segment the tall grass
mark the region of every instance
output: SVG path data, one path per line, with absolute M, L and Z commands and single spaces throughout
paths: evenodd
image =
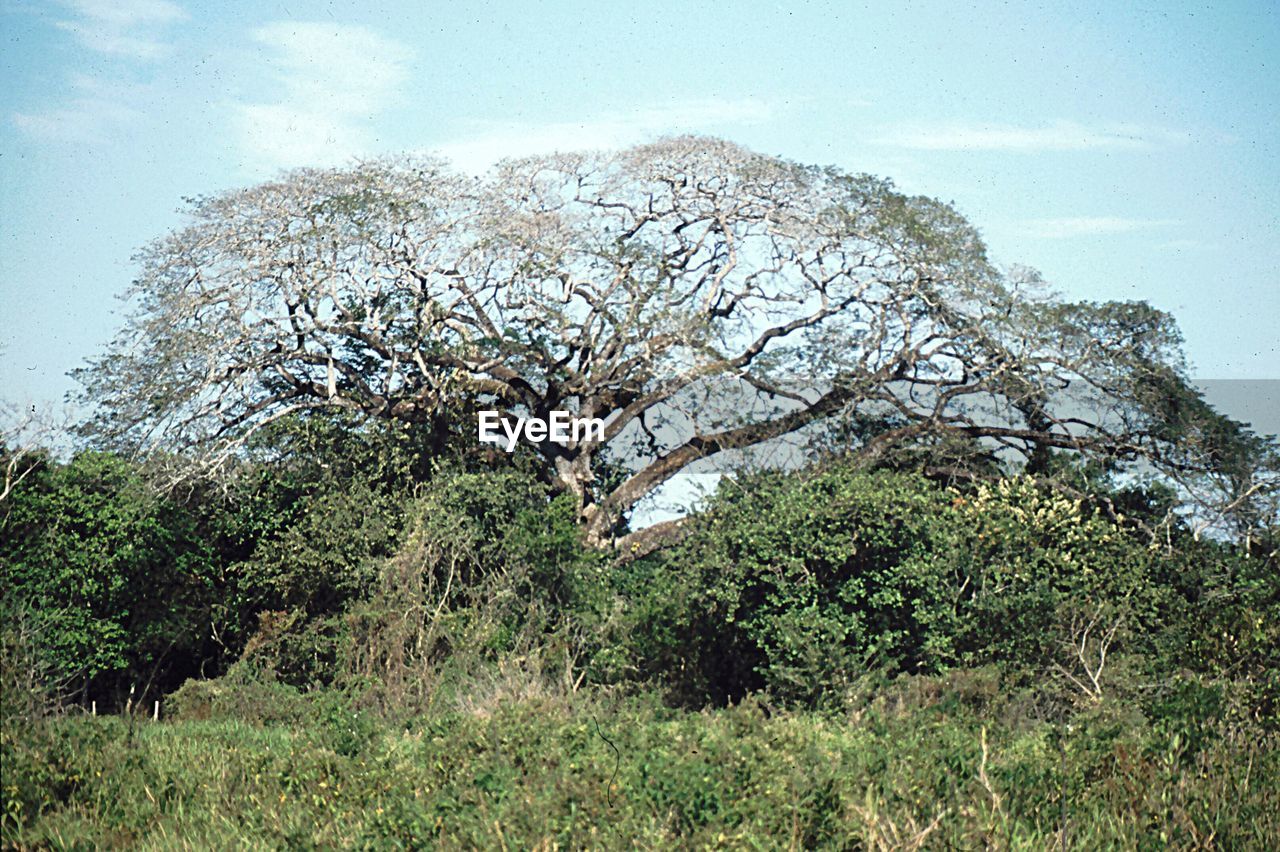
M 1123 706 L 1103 701 L 1060 723 L 1038 721 L 999 693 L 973 687 L 974 672 L 899 682 L 838 712 L 775 711 L 761 700 L 700 712 L 666 709 L 653 695 L 614 699 L 586 691 L 545 694 L 526 688 L 490 695 L 482 708 L 451 706 L 396 727 L 353 710 L 337 695 L 310 696 L 295 721 L 254 724 L 225 716 L 157 723 L 71 716 L 4 733 L 5 848 L 497 848 L 1043 848 L 1276 848 L 1280 843 L 1280 752 L 1267 737 L 1217 730 L 1192 742 L 1183 726 L 1155 725 Z

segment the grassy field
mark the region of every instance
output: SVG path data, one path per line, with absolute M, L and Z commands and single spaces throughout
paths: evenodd
M 152 722 L 111 717 L 62 717 L 4 733 L 4 841 L 7 848 L 499 848 L 1051 848 L 1275 848 L 1280 842 L 1280 754 L 1270 742 L 1182 723 L 1159 725 L 1108 701 L 1076 713 L 1067 723 L 1035 722 L 988 671 L 969 671 L 936 678 L 904 678 L 842 713 L 776 712 L 754 699 L 730 708 L 695 712 L 666 709 L 654 699 L 555 694 L 535 689 L 393 725 L 352 709 L 336 696 L 295 697 L 291 719 L 260 723 L 219 717 L 206 706 L 193 711 L 207 719 Z

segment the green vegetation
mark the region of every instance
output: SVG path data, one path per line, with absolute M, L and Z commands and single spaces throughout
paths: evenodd
M 898 193 L 889 182 L 760 156 L 728 143 L 689 136 L 612 154 L 560 155 L 508 163 L 480 181 L 410 158 L 291 173 L 265 185 L 193 200 L 190 223 L 142 252 L 132 315 L 108 353 L 79 373 L 92 407 L 74 456 L 61 461 L 12 430 L 0 441 L 0 844 L 5 848 L 1028 848 L 1280 849 L 1280 447 L 1215 412 L 1189 383 L 1173 318 L 1141 302 L 1064 304 L 1027 268 L 996 269 L 974 229 L 949 205 Z M 698 460 L 745 463 L 782 442 L 808 454 L 805 469 L 727 475 L 702 509 L 683 519 L 633 529 L 636 506 Z M 490 409 L 542 418 L 558 410 L 608 421 L 600 440 L 523 442 L 512 454 L 475 442 L 476 413 Z
M 46 460 L 4 506 L 3 839 L 9 848 L 139 845 L 143 848 L 581 848 L 671 845 L 683 848 L 992 848 L 1101 847 L 1270 848 L 1280 839 L 1280 593 L 1275 552 L 1194 539 L 1184 529 L 1162 544 L 1140 532 L 1160 501 L 1115 493 L 1132 518 L 1016 476 L 955 488 L 912 472 L 864 471 L 838 460 L 796 474 L 752 474 L 725 483 L 680 545 L 625 564 L 581 545 L 572 505 L 516 466 L 487 472 L 458 465 L 421 469 L 399 431 L 346 433 L 347 425 L 292 423 L 281 436 L 295 450 L 252 465 L 225 496 L 158 497 L 140 485 L 140 471 L 112 455 L 85 453 L 64 464 Z M 135 711 L 158 697 L 164 710 L 159 724 Z
M 402 726 L 371 721 L 317 699 L 296 722 L 257 725 L 230 718 L 130 726 L 120 719 L 66 719 L 17 750 L 6 741 L 6 762 L 20 789 L 8 788 L 7 838 L 16 845 L 135 844 L 143 848 L 586 848 L 670 845 L 695 848 L 896 848 L 924 840 L 929 847 L 1047 847 L 1064 827 L 1073 848 L 1197 847 L 1269 848 L 1280 830 L 1280 760 L 1261 742 L 1224 737 L 1215 720 L 1195 714 L 1212 700 L 1182 701 L 1177 717 L 1146 721 L 1138 711 L 1110 703 L 1078 713 L 1070 727 L 1030 721 L 992 670 L 900 680 L 854 712 L 836 715 L 767 711 L 758 701 L 697 713 L 665 709 L 651 702 L 545 694 L 491 694 L 485 705 L 447 709 Z M 1181 731 L 1204 724 L 1214 735 L 1194 744 Z M 1212 688 L 1189 682 L 1186 689 L 1221 695 Z

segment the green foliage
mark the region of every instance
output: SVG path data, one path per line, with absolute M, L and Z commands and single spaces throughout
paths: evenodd
M 448 471 L 439 473 L 414 504 L 405 540 L 396 554 L 385 561 L 373 594 L 346 613 L 345 682 L 369 687 L 369 699 L 385 709 L 398 708 L 399 713 L 431 703 L 448 672 L 473 673 L 478 668 L 490 668 L 506 657 L 538 657 L 567 678 L 575 667 L 588 667 L 603 646 L 610 599 L 604 556 L 583 547 L 570 500 L 553 497 L 545 486 L 518 472 L 479 474 Z
M 1180 592 L 1173 605 L 1164 612 L 1155 638 L 1157 658 L 1169 661 L 1168 669 L 1211 677 L 1229 674 L 1235 698 L 1251 715 L 1274 729 L 1280 729 L 1280 565 L 1276 561 L 1230 550 L 1219 544 L 1185 542 L 1177 557 L 1166 558 L 1161 564 L 1164 584 Z
M 140 469 L 115 456 L 86 453 L 63 465 L 45 461 L 3 505 L 0 842 L 6 848 L 119 846 L 221 848 L 763 847 L 1116 848 L 1272 848 L 1280 844 L 1280 573 L 1263 537 L 1244 547 L 1197 539 L 1171 523 L 1154 546 L 1140 531 L 1165 520 L 1170 496 L 1150 489 L 1105 490 L 1106 471 L 1050 456 L 1039 472 L 1083 488 L 1082 499 L 1021 476 L 950 489 L 910 470 L 861 471 L 846 464 L 727 481 L 678 548 L 619 566 L 582 544 L 576 504 L 515 463 L 492 471 L 423 456 L 419 436 L 317 419 L 284 423 L 227 489 L 163 497 L 145 487 Z M 166 691 L 162 723 L 56 713 L 62 686 L 85 687 L 99 697 L 151 679 Z M 927 452 L 901 466 L 927 470 Z
M 573 501 L 557 495 L 527 474 L 511 471 L 497 473 L 443 473 L 433 482 L 416 505 L 416 537 L 442 542 L 466 552 L 469 561 L 458 592 L 517 567 L 523 569 L 516 582 L 524 584 L 508 591 L 529 601 L 578 610 L 589 601 L 594 578 L 603 571 L 604 555 L 585 549 L 575 521 Z
M 186 722 L 231 721 L 259 726 L 283 726 L 311 730 L 327 747 L 340 754 L 349 756 L 367 748 L 379 728 L 370 714 L 354 706 L 347 695 L 337 690 L 319 690 L 308 693 L 274 679 L 270 672 L 254 672 L 251 667 L 239 664 L 223 677 L 213 680 L 189 680 L 168 698 L 166 705 L 167 718 Z
M 67 684 L 60 676 L 59 661 L 43 641 L 44 637 L 58 626 L 39 612 L 13 600 L 0 601 L 0 716 L 7 718 L 36 719 L 57 708 L 65 695 Z
M 1046 666 L 1056 658 L 1063 642 L 1070 643 L 1090 620 L 1098 619 L 1095 632 L 1117 627 L 1117 632 L 1141 634 L 1153 625 L 1162 592 L 1156 581 L 1157 554 L 1083 501 L 1059 494 L 1024 479 L 1006 479 L 978 487 L 972 495 L 954 497 L 947 517 L 952 531 L 948 562 L 954 566 L 959 601 L 955 643 L 956 659 L 968 662 L 1007 661 L 1034 666 Z
M 311 630 L 307 620 L 329 618 L 369 592 L 380 560 L 394 550 L 404 525 L 406 503 L 426 464 L 423 434 L 401 424 L 358 424 L 345 417 L 311 416 L 284 419 L 254 438 L 251 463 L 232 481 L 229 494 L 204 502 L 208 526 L 226 565 L 226 585 L 220 596 L 218 620 L 224 644 L 232 654 L 240 653 L 260 627 L 263 612 L 294 612 L 303 615 L 296 625 Z M 314 674 L 297 661 L 282 661 L 282 673 L 304 682 Z
M 118 719 L 69 718 L 33 723 L 7 715 L 0 729 L 0 763 L 4 768 L 0 786 L 3 808 L 0 820 L 6 845 L 11 841 L 12 833 L 44 813 L 73 801 L 76 794 L 91 786 L 109 765 L 104 751 L 112 742 L 121 740 L 124 726 Z
M 871 667 L 913 672 L 998 661 L 1041 678 L 1048 673 L 1097 691 L 1080 666 L 1105 650 L 1113 655 L 1151 650 L 1158 624 L 1182 598 L 1162 578 L 1162 556 L 1094 508 L 1025 479 L 1004 479 L 963 492 L 944 488 L 917 475 L 884 471 L 865 473 L 836 465 L 797 476 L 759 476 L 725 486 L 680 548 L 632 567 L 622 579 L 638 635 L 634 648 L 641 669 L 670 682 L 683 700 L 727 700 L 764 688 L 785 701 L 807 704 L 839 699 L 850 684 Z M 1074 650 L 1084 641 L 1084 662 Z
M 250 724 L 300 724 L 310 716 L 310 706 L 297 688 L 276 680 L 271 672 L 254 671 L 250 666 L 239 664 L 221 678 L 210 680 L 190 679 L 166 699 L 166 717 L 186 721 L 221 720 L 231 719 Z
M 366 594 L 375 578 L 377 560 L 391 553 L 399 535 L 403 511 L 398 496 L 374 492 L 362 484 L 355 484 L 344 490 L 320 493 L 299 501 L 298 518 L 277 536 L 261 541 L 252 559 L 236 567 L 243 578 L 241 588 L 271 609 L 301 609 L 313 615 L 340 611 L 345 604 Z
M 48 464 L 21 484 L 6 502 L 0 524 L 0 580 L 8 605 L 29 609 L 44 625 L 41 643 L 51 659 L 55 681 L 120 693 L 127 683 L 147 684 L 168 660 L 199 657 L 207 634 L 216 562 L 193 517 L 181 504 L 150 491 L 136 467 L 113 455 L 86 451 L 65 465 Z
M 192 675 L 221 673 L 258 637 L 254 650 L 284 678 L 302 684 L 332 679 L 336 657 L 336 619 L 352 601 L 368 596 L 382 560 L 397 546 L 413 487 L 426 468 L 426 436 L 405 425 L 356 424 L 343 417 L 287 418 L 258 436 L 242 469 L 219 487 L 212 483 L 181 493 L 159 494 L 147 483 L 149 470 L 115 455 L 86 451 L 65 464 L 45 460 L 0 507 L 0 579 L 6 608 L 28 612 L 42 627 L 41 646 L 49 662 L 46 680 L 108 707 L 123 705 L 131 688 L 167 692 Z M 271 613 L 292 613 L 287 625 Z
M 810 702 L 839 692 L 871 663 L 891 661 L 906 668 L 919 668 L 946 651 L 947 633 L 941 629 L 951 614 L 945 573 L 937 568 L 947 496 L 919 477 L 884 473 L 866 475 L 834 469 L 802 477 L 761 476 L 724 489 L 683 547 L 640 568 L 632 586 L 640 598 L 636 616 L 649 671 L 684 669 L 687 688 L 721 701 L 763 687 L 788 700 Z
M 23 848 L 99 844 L 151 847 L 344 848 L 886 848 L 917 843 L 929 848 L 1203 848 L 1206 837 L 1222 848 L 1274 848 L 1280 837 L 1280 749 L 1245 723 L 1188 734 L 1212 709 L 1200 698 L 1179 699 L 1188 707 L 1148 720 L 1116 701 L 1078 711 L 1063 725 L 1029 719 L 1019 708 L 1020 696 L 987 672 L 959 672 L 943 677 L 904 676 L 834 715 L 772 711 L 755 701 L 703 713 L 672 711 L 645 697 L 613 702 L 581 694 L 572 700 L 510 700 L 481 713 L 445 708 L 398 728 L 355 715 L 331 694 L 313 698 L 305 722 L 254 726 L 228 719 L 128 725 L 116 719 L 64 719 L 22 742 L 6 738 L 4 844 Z

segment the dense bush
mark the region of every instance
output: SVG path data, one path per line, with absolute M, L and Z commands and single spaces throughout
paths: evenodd
M 695 530 L 683 546 L 632 568 L 628 585 L 633 597 L 641 667 L 652 674 L 675 673 L 688 697 L 724 701 L 764 687 L 791 701 L 812 701 L 841 689 L 869 666 L 890 662 L 911 669 L 931 665 L 939 654 L 948 654 L 949 622 L 953 617 L 947 572 L 938 558 L 945 549 L 947 495 L 920 478 L 894 474 L 865 475 L 835 469 L 803 476 L 764 475 L 728 486 L 697 520 Z
M 1161 585 L 1157 567 L 1165 556 L 1080 499 L 1065 497 L 1020 477 L 982 485 L 969 495 L 955 495 L 947 515 L 951 549 L 946 560 L 952 571 L 958 601 L 953 660 L 965 662 L 1006 661 L 1036 667 L 1049 666 L 1060 658 L 1062 646 L 1077 643 L 1090 623 L 1096 635 L 1115 630 L 1112 641 L 1122 648 L 1127 637 L 1147 634 L 1155 625 L 1158 607 L 1169 591 Z
M 50 678 L 74 695 L 121 703 L 131 687 L 167 689 L 199 670 L 193 663 L 205 656 L 217 572 L 217 559 L 202 535 L 196 517 L 177 500 L 153 493 L 136 466 L 110 454 L 85 452 L 65 464 L 47 463 L 22 483 L 0 508 L 0 584 L 7 609 L 25 611 L 41 625 L 39 642 L 51 666 Z
M 412 709 L 428 704 L 448 673 L 470 675 L 513 657 L 547 670 L 544 674 L 577 682 L 603 648 L 603 634 L 611 612 L 606 563 L 602 554 L 584 549 L 569 501 L 552 498 L 545 487 L 523 473 L 473 474 L 454 471 L 438 475 L 414 503 L 407 536 L 399 551 L 384 563 L 375 592 L 346 614 L 347 638 L 343 653 L 345 682 L 369 687 L 369 698 L 384 708 Z
M 1151 678 L 1162 681 L 1172 672 L 1189 672 L 1212 679 L 1228 679 L 1237 700 L 1256 719 L 1274 730 L 1280 730 L 1280 559 L 1244 554 L 1216 542 L 1196 545 L 1189 543 L 1177 554 L 1160 561 L 1163 582 L 1178 593 L 1163 613 L 1154 638 L 1158 651 Z
M 303 684 L 331 677 L 332 652 L 316 656 L 293 633 L 332 635 L 332 622 L 350 603 L 367 595 L 376 581 L 380 561 L 395 550 L 407 519 L 406 509 L 416 484 L 431 475 L 420 432 L 401 425 L 374 423 L 356 425 L 348 416 L 313 416 L 283 419 L 256 437 L 249 449 L 249 461 L 229 479 L 225 493 L 199 496 L 198 505 L 224 567 L 214 626 L 225 652 L 214 673 L 239 657 L 256 636 L 259 649 L 275 653 L 282 677 Z
M 0 506 L 0 603 L 7 613 L 21 613 L 24 625 L 38 625 L 46 681 L 86 705 L 95 700 L 104 710 L 153 699 L 192 676 L 216 676 L 244 653 L 256 636 L 257 650 L 278 662 L 281 676 L 301 685 L 331 677 L 336 658 L 334 622 L 351 602 L 368 597 L 384 559 L 396 550 L 415 486 L 430 474 L 420 433 L 402 425 L 354 424 L 341 416 L 284 419 L 256 439 L 245 462 L 221 481 L 170 492 L 157 491 L 152 480 L 177 459 L 154 459 L 151 469 L 112 453 L 85 451 L 64 463 L 45 457 Z
M 1067 696 L 1096 700 L 1118 671 L 1153 653 L 1175 654 L 1167 629 L 1190 618 L 1203 591 L 1173 577 L 1185 558 L 1151 544 L 1096 507 L 1021 478 L 999 480 L 960 491 L 909 473 L 861 472 L 836 465 L 795 475 L 764 474 L 728 484 L 695 522 L 693 533 L 682 546 L 631 567 L 622 580 L 637 634 L 631 648 L 641 669 L 672 684 L 683 700 L 724 702 L 764 688 L 781 700 L 808 705 L 839 699 L 850 683 L 870 669 L 934 673 L 953 666 L 998 663 L 1033 679 L 1056 678 Z M 1186 541 L 1203 565 L 1226 565 L 1212 548 Z M 1236 602 L 1257 601 L 1262 588 L 1244 584 Z M 1273 637 L 1259 638 L 1262 645 L 1274 649 Z M 1265 585 L 1274 598 L 1275 578 Z

